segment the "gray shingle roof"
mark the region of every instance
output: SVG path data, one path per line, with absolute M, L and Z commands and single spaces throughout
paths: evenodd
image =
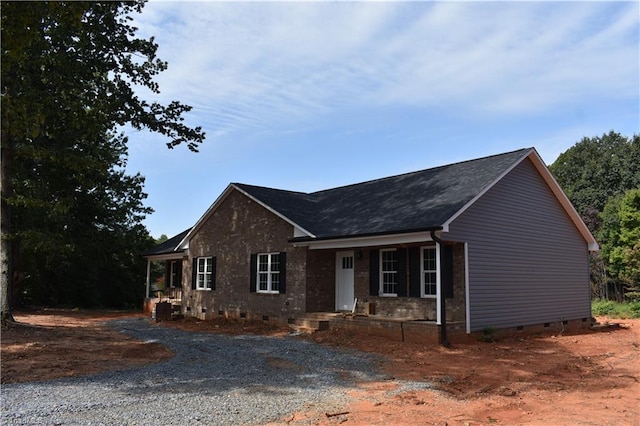
M 185 250 L 177 250 L 179 242 L 180 243 L 192 228 L 190 228 L 154 247 L 149 249 L 142 253 L 142 257 L 156 256 L 166 254 L 179 253 Z
M 399 233 L 421 230 L 440 229 L 445 222 L 531 151 L 530 148 L 424 170 L 311 193 L 296 192 L 237 183 L 235 185 L 253 197 L 313 234 L 318 238 L 336 238 L 340 237 Z

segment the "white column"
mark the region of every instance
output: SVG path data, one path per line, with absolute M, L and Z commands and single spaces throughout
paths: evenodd
M 146 280 L 146 293 L 145 291 L 146 298 L 149 298 L 150 288 L 150 280 L 151 264 L 151 260 L 149 259 L 147 259 L 147 263 Z

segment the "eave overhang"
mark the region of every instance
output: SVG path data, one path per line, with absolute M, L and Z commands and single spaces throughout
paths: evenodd
M 342 236 L 311 238 L 295 238 L 288 240 L 296 247 L 307 247 L 311 250 L 329 249 L 357 248 L 416 243 L 427 242 L 432 241 L 431 235 L 431 231 L 440 231 L 443 227 L 436 227 L 424 228 L 417 230 L 406 230 L 389 233 L 387 232 Z
M 180 250 L 174 252 L 150 255 L 142 256 L 146 259 L 152 261 L 160 261 L 175 260 L 179 260 L 183 259 L 186 255 L 186 250 Z
M 231 184 L 232 187 L 249 198 L 277 216 L 294 227 L 296 234 L 302 234 L 311 238 L 315 238 L 315 235 L 289 218 L 265 203 L 253 196 L 236 185 Z
M 191 237 L 199 230 L 218 207 L 234 189 L 250 199 L 293 226 L 295 235 L 305 235 L 301 238 L 315 237 L 312 233 L 307 230 L 279 212 L 231 182 L 223 192 L 214 202 L 201 217 L 191 230 L 178 245 L 178 248 L 185 250 L 188 249 L 188 243 Z
M 523 155 L 521 159 L 515 162 L 482 191 L 466 204 L 443 224 L 443 231 L 448 233 L 450 224 L 465 211 L 523 161 L 529 158 L 534 166 L 557 199 L 587 244 L 588 251 L 599 251 L 599 245 L 580 216 L 535 149 L 531 148 Z
M 528 156 L 538 171 L 552 191 L 560 203 L 567 213 L 579 232 L 587 243 L 588 249 L 591 252 L 595 252 L 599 251 L 599 245 L 569 199 L 544 163 L 535 149 L 532 149 L 531 153 Z

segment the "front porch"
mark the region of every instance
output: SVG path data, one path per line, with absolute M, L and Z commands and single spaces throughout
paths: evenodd
M 147 297 L 144 299 L 143 312 L 152 316 L 152 318 L 158 321 L 168 320 L 182 317 L 182 309 L 181 304 L 182 292 L 181 288 L 174 288 L 176 287 L 156 291 L 156 297 Z
M 438 344 L 440 340 L 441 326 L 437 322 L 414 317 L 397 317 L 382 315 L 368 315 L 337 312 L 316 312 L 306 314 L 301 317 L 289 320 L 289 326 L 293 329 L 298 331 L 309 332 L 332 329 L 341 329 L 354 330 L 388 338 L 393 341 L 417 343 Z M 446 326 L 447 336 L 458 336 L 466 334 L 466 322 L 447 322 Z

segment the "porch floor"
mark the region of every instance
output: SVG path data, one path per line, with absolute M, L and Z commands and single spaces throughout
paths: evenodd
M 309 332 L 334 328 L 347 329 L 352 329 L 371 334 L 380 335 L 396 341 L 410 341 L 428 343 L 439 343 L 440 327 L 436 322 L 415 317 L 395 317 L 379 315 L 362 315 L 339 312 L 315 312 L 306 314 L 290 322 L 290 327 L 298 331 Z M 447 332 L 465 332 L 465 322 L 447 322 Z

